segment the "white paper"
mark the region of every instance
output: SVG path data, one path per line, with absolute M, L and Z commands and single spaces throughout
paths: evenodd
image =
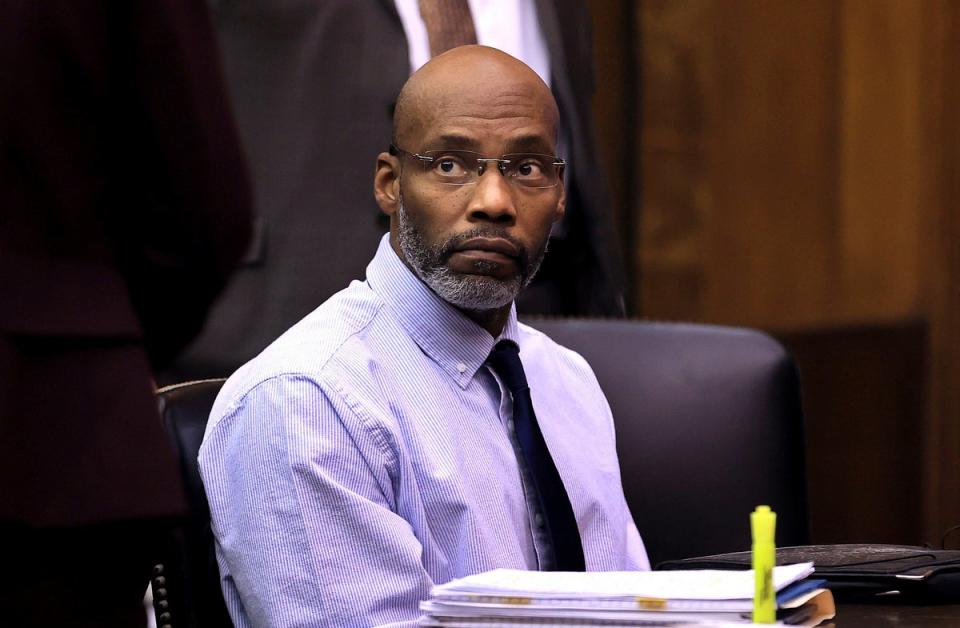
M 753 570 L 737 571 L 715 570 L 586 572 L 550 572 L 498 569 L 458 579 L 433 588 L 433 596 L 438 599 L 449 597 L 458 598 L 466 594 L 563 599 L 625 599 L 649 598 L 667 600 L 732 600 L 753 598 L 755 584 Z M 773 574 L 774 586 L 777 591 L 812 574 L 813 566 L 810 562 L 776 567 Z

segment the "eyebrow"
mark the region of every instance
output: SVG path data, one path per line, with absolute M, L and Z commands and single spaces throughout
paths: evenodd
M 467 136 L 456 134 L 444 134 L 431 140 L 426 147 L 428 149 L 443 148 L 469 150 L 479 150 L 480 146 L 480 142 Z
M 540 135 L 532 134 L 510 139 L 505 147 L 504 154 L 523 152 L 530 152 L 553 155 L 555 150 L 547 139 Z M 432 150 L 444 148 L 478 151 L 482 148 L 480 140 L 464 135 L 452 133 L 444 134 L 430 140 L 424 148 L 428 150 Z
M 542 135 L 527 135 L 511 139 L 508 143 L 504 154 L 520 152 L 529 152 L 545 154 L 554 154 L 555 150 L 547 140 Z

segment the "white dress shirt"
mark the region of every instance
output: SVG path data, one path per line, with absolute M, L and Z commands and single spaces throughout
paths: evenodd
M 533 69 L 547 85 L 551 85 L 550 70 L 550 59 L 533 0 L 468 0 L 478 43 L 499 49 L 521 60 Z M 426 28 L 420 15 L 418 0 L 394 0 L 406 35 L 412 74 L 430 59 L 429 41 Z
M 496 341 L 507 338 L 518 343 L 542 433 L 569 495 L 578 524 L 588 570 L 648 569 L 648 558 L 623 496 L 610 409 L 589 366 L 578 354 L 561 347 L 541 333 L 517 322 L 514 311 L 498 339 L 431 292 L 398 258 L 385 236 L 363 282 L 355 281 L 301 321 L 228 380 L 214 405 L 199 460 L 210 507 L 225 600 L 237 627 L 413 625 L 433 584 L 498 567 L 538 569 L 535 522 L 530 512 L 508 426 L 512 419 L 509 395 L 485 362 Z

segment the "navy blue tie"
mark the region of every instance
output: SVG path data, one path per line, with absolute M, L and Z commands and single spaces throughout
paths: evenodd
M 513 341 L 505 340 L 498 343 L 488 358 L 488 362 L 509 390 L 513 400 L 513 416 L 515 432 L 528 469 L 535 485 L 535 490 L 545 519 L 546 529 L 552 543 L 556 560 L 556 569 L 560 571 L 585 571 L 585 565 L 582 544 L 572 506 L 559 474 L 545 443 L 534 412 L 530 391 L 519 355 L 519 348 Z

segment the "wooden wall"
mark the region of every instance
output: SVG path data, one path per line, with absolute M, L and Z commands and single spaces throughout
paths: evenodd
M 634 313 L 647 318 L 689 320 L 759 327 L 774 332 L 794 348 L 805 374 L 810 440 L 826 450 L 810 451 L 813 529 L 818 541 L 872 540 L 914 542 L 939 539 L 939 532 L 960 521 L 960 280 L 958 193 L 960 6 L 946 0 L 597 0 L 591 3 L 599 54 L 598 131 L 604 157 L 617 166 L 627 154 L 630 171 L 614 182 L 622 239 L 632 275 Z M 904 481 L 885 483 L 890 474 L 875 473 L 886 460 Z M 870 387 L 894 387 L 870 396 Z

